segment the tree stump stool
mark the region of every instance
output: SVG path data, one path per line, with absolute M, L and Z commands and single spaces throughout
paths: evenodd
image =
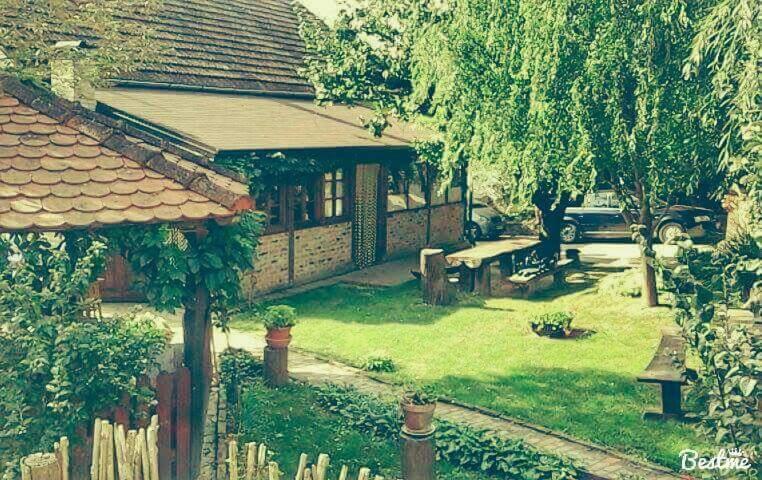
M 264 376 L 267 384 L 272 387 L 279 387 L 289 384 L 288 359 L 288 348 L 274 348 L 267 346 L 264 350 Z
M 403 431 L 400 436 L 401 440 L 401 452 L 402 474 L 403 480 L 436 480 L 434 469 L 435 453 L 434 439 L 433 432 L 423 436 L 416 436 L 408 434 Z
M 424 303 L 431 305 L 447 305 L 453 302 L 454 297 L 447 274 L 447 262 L 442 249 L 421 249 L 420 256 L 421 284 Z

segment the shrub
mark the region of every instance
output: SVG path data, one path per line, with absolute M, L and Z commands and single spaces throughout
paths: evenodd
M 402 402 L 407 404 L 414 405 L 429 405 L 437 402 L 438 397 L 434 390 L 429 386 L 423 386 L 407 385 L 403 394 Z
M 577 466 L 567 459 L 542 453 L 519 440 L 508 440 L 500 437 L 491 432 L 479 430 L 439 419 L 435 436 L 438 457 L 454 465 L 480 472 L 503 479 L 512 480 L 534 479 L 539 480 L 562 480 L 579 478 L 581 473 Z M 357 429 L 385 439 L 398 439 L 401 422 L 400 413 L 396 405 L 358 392 L 348 387 L 325 386 L 316 388 L 318 400 L 325 409 L 342 417 L 349 427 Z
M 570 331 L 572 322 L 574 317 L 572 313 L 561 311 L 553 312 L 536 315 L 530 322 L 532 330 L 539 334 L 554 337 L 563 337 Z
M 221 384 L 226 388 L 229 395 L 236 391 L 240 385 L 253 381 L 262 376 L 262 363 L 251 352 L 241 349 L 228 348 L 220 354 L 219 362 L 220 376 Z
M 388 372 L 386 373 L 394 372 L 398 369 L 395 363 L 392 358 L 386 357 L 370 357 L 363 363 L 361 368 L 366 371 L 373 372 Z
M 53 442 L 65 435 L 77 441 L 76 430 L 78 426 L 90 423 L 97 413 L 118 404 L 125 395 L 146 403 L 154 397 L 151 390 L 137 386 L 137 379 L 154 367 L 156 359 L 166 345 L 167 333 L 156 324 L 155 316 L 147 313 L 131 314 L 122 317 L 98 320 L 84 318 L 81 313 L 91 302 L 85 299 L 88 288 L 103 266 L 104 245 L 96 241 L 84 248 L 79 259 L 68 254 L 66 241 L 30 234 L 6 239 L 0 247 L 0 369 L 3 373 L 0 377 L 0 462 L 15 469 L 21 456 L 38 451 L 52 450 Z
M 262 320 L 264 325 L 268 330 L 292 327 L 296 324 L 296 310 L 292 307 L 285 305 L 275 305 L 267 308 L 262 315 Z

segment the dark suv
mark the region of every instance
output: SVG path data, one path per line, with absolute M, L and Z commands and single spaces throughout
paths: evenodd
M 563 243 L 570 243 L 585 238 L 631 238 L 631 233 L 621 212 L 620 204 L 614 191 L 599 191 L 585 196 L 581 207 L 567 207 L 561 233 Z M 679 234 L 686 233 L 693 238 L 699 238 L 719 228 L 719 223 L 714 212 L 708 209 L 681 205 L 675 205 L 669 206 L 663 205 L 655 208 L 654 217 L 659 223 L 655 225 L 654 234 L 661 242 L 666 243 Z

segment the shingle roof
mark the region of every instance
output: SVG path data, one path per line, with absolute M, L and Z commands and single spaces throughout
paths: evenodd
M 114 121 L 54 96 L 41 89 L 25 85 L 13 78 L 0 75 L 0 231 L 27 230 L 57 230 L 127 223 L 173 222 L 230 217 L 253 206 L 245 185 L 209 168 L 124 133 Z
M 237 95 L 155 89 L 122 88 L 98 91 L 96 95 L 98 101 L 114 109 L 182 134 L 212 151 L 229 150 L 267 150 L 358 147 L 407 147 L 414 140 L 424 138 L 427 134 L 408 125 L 394 124 L 387 129 L 382 137 L 374 137 L 363 125 L 360 117 L 371 118 L 372 112 L 366 108 L 337 105 L 326 107 L 317 106 L 310 100 L 280 98 L 269 96 Z
M 159 47 L 165 47 L 158 62 L 154 65 L 123 76 L 120 80 L 147 82 L 166 85 L 274 92 L 284 92 L 312 94 L 312 87 L 297 72 L 304 62 L 305 46 L 298 32 L 299 21 L 290 0 L 164 0 L 159 13 L 147 18 L 132 18 L 137 21 L 146 22 L 153 26 Z

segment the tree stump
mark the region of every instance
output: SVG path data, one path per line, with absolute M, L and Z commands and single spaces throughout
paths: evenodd
M 401 452 L 402 474 L 403 480 L 435 480 L 434 464 L 435 458 L 435 453 L 433 433 L 423 436 L 414 436 L 401 432 Z
M 56 455 L 51 453 L 37 453 L 26 457 L 22 462 L 22 478 L 30 480 L 61 480 L 62 476 L 61 469 Z
M 447 263 L 442 249 L 422 249 L 420 255 L 421 283 L 424 303 L 431 305 L 447 305 L 451 303 L 453 299 L 452 290 L 449 284 L 446 269 Z
M 264 350 L 264 374 L 267 384 L 272 387 L 278 387 L 283 386 L 289 383 L 288 362 L 288 348 L 274 348 L 267 346 Z

